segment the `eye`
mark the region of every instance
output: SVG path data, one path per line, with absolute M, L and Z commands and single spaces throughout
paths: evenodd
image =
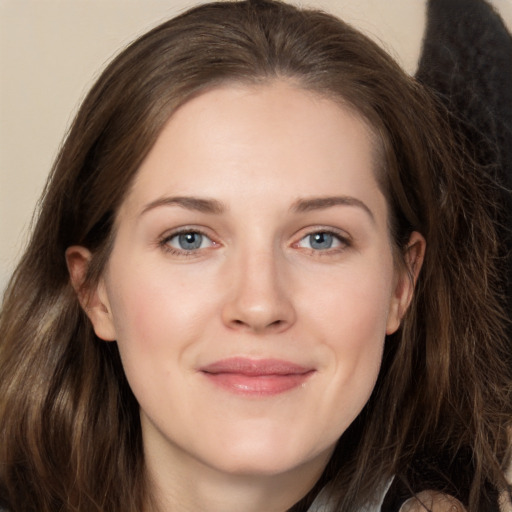
M 348 240 L 334 233 L 327 231 L 319 231 L 317 232 L 311 233 L 304 237 L 298 242 L 297 246 L 302 248 L 311 249 L 315 251 L 325 251 L 332 249 L 341 248 L 348 245 Z
M 176 233 L 166 237 L 161 241 L 161 245 L 172 252 L 183 253 L 188 253 L 192 252 L 215 245 L 215 243 L 206 235 L 198 231 L 192 230 Z

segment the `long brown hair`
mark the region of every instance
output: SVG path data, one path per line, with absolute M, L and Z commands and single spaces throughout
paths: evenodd
M 404 73 L 383 50 L 357 31 L 332 16 L 269 0 L 207 3 L 161 25 L 134 42 L 107 67 L 82 104 L 55 163 L 39 207 L 39 214 L 29 245 L 7 289 L 0 319 L 0 500 L 13 511 L 141 511 L 148 504 L 138 407 L 126 381 L 115 343 L 105 343 L 97 338 L 70 285 L 64 254 L 67 247 L 79 243 L 94 253 L 86 281 L 93 284 L 102 272 L 114 239 L 113 221 L 141 163 L 175 108 L 206 89 L 230 81 L 255 83 L 278 79 L 290 80 L 299 86 L 352 106 L 368 121 L 381 143 L 379 178 L 391 208 L 390 228 L 398 255 L 414 229 L 427 239 L 427 252 L 413 304 L 399 331 L 387 339 L 381 374 L 369 403 L 341 439 L 321 482 L 329 480 L 336 511 L 352 511 L 373 499 L 382 485 L 391 476 L 408 483 L 413 473 L 428 486 L 428 477 L 411 469 L 423 464 L 451 491 L 453 460 L 467 458 L 465 489 L 455 491 L 473 512 L 486 510 L 492 489 L 506 490 L 503 469 L 508 460 L 508 430 L 511 420 L 511 356 L 504 332 L 505 317 L 498 302 L 496 260 L 499 250 L 493 223 L 493 187 L 460 150 L 449 133 L 445 116 L 428 93 Z

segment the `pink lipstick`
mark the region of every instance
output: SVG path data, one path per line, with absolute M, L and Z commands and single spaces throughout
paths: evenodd
M 228 358 L 230 359 L 221 360 L 200 368 L 201 372 L 214 384 L 226 390 L 236 394 L 259 396 L 268 396 L 283 393 L 301 385 L 314 373 L 314 369 L 295 364 L 284 360 L 271 359 Z

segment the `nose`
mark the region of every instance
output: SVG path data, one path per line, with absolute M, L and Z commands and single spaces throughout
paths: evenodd
M 291 283 L 286 278 L 285 262 L 280 262 L 270 249 L 269 251 L 240 255 L 236 263 L 230 262 L 229 275 L 230 286 L 228 296 L 223 306 L 222 319 L 225 325 L 232 329 L 242 330 L 260 334 L 268 332 L 277 333 L 287 330 L 296 320 L 296 313 L 293 304 Z

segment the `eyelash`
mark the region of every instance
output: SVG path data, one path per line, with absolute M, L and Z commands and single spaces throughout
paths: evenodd
M 185 227 L 165 235 L 158 241 L 158 245 L 166 252 L 176 256 L 192 257 L 198 255 L 199 249 L 193 250 L 178 249 L 168 244 L 173 239 L 181 235 L 185 235 L 190 234 L 200 235 L 207 238 L 211 241 L 214 246 L 219 244 L 213 240 L 210 236 L 200 229 L 194 228 L 187 228 Z
M 343 232 L 343 234 L 338 231 L 331 228 L 317 228 L 303 235 L 299 241 L 294 243 L 293 246 L 300 248 L 299 244 L 306 239 L 315 235 L 327 235 L 331 236 L 339 243 L 339 247 L 331 247 L 323 249 L 318 249 L 303 247 L 303 249 L 318 257 L 331 256 L 334 254 L 339 254 L 352 246 L 352 241 L 349 235 Z
M 320 234 L 332 236 L 341 246 L 338 247 L 322 249 L 318 249 L 303 247 L 303 249 L 319 257 L 340 253 L 353 245 L 350 237 L 330 228 L 323 229 L 318 228 L 304 234 L 298 241 L 293 243 L 291 247 L 301 248 L 299 244 L 309 237 Z M 192 234 L 204 236 L 211 241 L 213 247 L 221 245 L 200 229 L 185 227 L 163 236 L 158 240 L 158 245 L 166 252 L 176 256 L 190 257 L 197 256 L 201 248 L 188 250 L 172 247 L 169 243 L 171 240 L 182 235 Z

